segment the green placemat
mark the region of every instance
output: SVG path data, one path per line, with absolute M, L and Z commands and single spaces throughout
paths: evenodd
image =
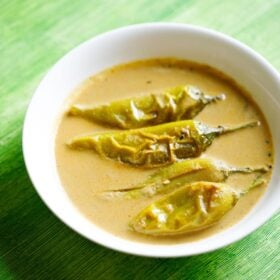
M 45 206 L 36 193 L 27 175 L 22 156 L 21 137 L 24 115 L 31 97 L 40 80 L 51 66 L 63 55 L 78 44 L 102 32 L 118 27 L 135 23 L 157 21 L 168 21 L 190 23 L 208 27 L 224 32 L 246 43 L 267 58 L 276 68 L 280 69 L 280 0 L 242 0 L 228 1 L 212 0 L 207 1 L 179 0 L 97 1 L 71 1 L 67 0 L 45 1 L 1 0 L 0 5 L 0 182 L 0 279 L 145 279 L 276 279 L 280 279 L 280 215 L 275 215 L 270 221 L 246 238 L 221 250 L 198 256 L 174 259 L 151 259 L 126 255 L 102 247 L 84 239 L 62 224 Z

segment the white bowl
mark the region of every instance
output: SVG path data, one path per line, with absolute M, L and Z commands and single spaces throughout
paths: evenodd
M 23 133 L 23 148 L 25 163 L 34 186 L 45 203 L 63 222 L 82 235 L 93 241 L 113 249 L 138 255 L 160 257 L 173 257 L 194 255 L 214 250 L 223 247 L 244 237 L 259 227 L 271 217 L 278 209 L 280 205 L 280 157 L 279 153 L 280 133 L 279 119 L 280 105 L 280 77 L 276 70 L 262 57 L 254 51 L 241 43 L 223 34 L 203 28 L 183 24 L 161 23 L 135 25 L 118 29 L 98 36 L 82 44 L 71 51 L 55 64 L 42 81 L 34 94 L 26 115 Z M 204 239 L 190 243 L 174 245 L 155 245 L 133 242 L 119 238 L 93 224 L 79 212 L 70 200 L 60 182 L 56 166 L 54 145 L 57 121 L 65 101 L 74 88 L 87 78 L 106 68 L 122 63 L 141 59 L 159 57 L 175 57 L 205 63 L 217 68 L 232 77 L 252 93 L 254 99 L 262 109 L 271 129 L 275 147 L 275 161 L 272 178 L 266 193 L 249 214 L 237 224 L 224 231 Z

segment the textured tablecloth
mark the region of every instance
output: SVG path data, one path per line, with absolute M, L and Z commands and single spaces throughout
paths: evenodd
M 173 259 L 155 259 L 131 256 L 110 250 L 84 239 L 64 225 L 50 212 L 37 195 L 28 177 L 23 160 L 21 144 L 22 125 L 27 106 L 36 87 L 49 68 L 68 51 L 82 42 L 102 32 L 125 25 L 143 22 L 166 21 L 189 23 L 212 28 L 230 35 L 249 45 L 261 54 L 280 70 L 280 0 L 274 0 L 208 0 L 176 0 L 92 1 L 75 1 L 65 0 L 47 1 L 1 0 L 0 5 L 0 227 L 0 279 L 161 279 L 261 279 L 280 279 L 280 214 L 276 215 L 268 222 L 251 235 L 232 245 L 214 252 L 198 256 Z

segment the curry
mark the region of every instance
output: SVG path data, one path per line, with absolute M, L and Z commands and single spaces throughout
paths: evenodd
M 76 207 L 93 223 L 119 237 L 140 242 L 163 244 L 172 244 L 193 241 L 210 236 L 233 225 L 244 217 L 252 208 L 263 194 L 269 181 L 273 159 L 273 146 L 268 126 L 262 113 L 246 91 L 233 80 L 217 70 L 205 65 L 173 59 L 152 59 L 117 66 L 97 74 L 87 80 L 74 91 L 66 104 L 58 125 L 56 140 L 56 157 L 58 170 L 62 184 Z

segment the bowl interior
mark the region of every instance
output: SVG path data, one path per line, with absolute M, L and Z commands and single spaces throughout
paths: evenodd
M 274 171 L 279 169 L 279 155 L 280 127 L 277 122 L 279 116 L 280 102 L 280 79 L 278 73 L 261 57 L 252 50 L 232 39 L 219 33 L 196 27 L 178 24 L 145 24 L 120 29 L 101 35 L 82 44 L 63 57 L 48 73 L 39 86 L 29 107 L 26 117 L 23 136 L 23 143 L 24 155 L 28 171 L 35 187 L 41 197 L 52 211 L 63 221 L 76 231 L 88 238 L 103 245 L 122 251 L 135 254 L 149 256 L 184 256 L 196 254 L 213 250 L 231 243 L 245 236 L 266 221 L 279 207 L 280 188 L 279 183 L 279 173 Z M 208 238 L 191 243 L 176 245 L 161 245 L 141 244 L 121 239 L 112 235 L 93 224 L 82 215 L 71 202 L 60 183 L 56 167 L 54 148 L 54 140 L 59 116 L 65 102 L 69 95 L 82 81 L 98 72 L 114 65 L 135 60 L 157 57 L 175 57 L 208 64 L 222 71 L 232 77 L 247 89 L 262 110 L 269 124 L 273 137 L 275 153 L 275 162 L 273 175 L 268 190 L 256 206 L 246 217 L 233 227 Z

